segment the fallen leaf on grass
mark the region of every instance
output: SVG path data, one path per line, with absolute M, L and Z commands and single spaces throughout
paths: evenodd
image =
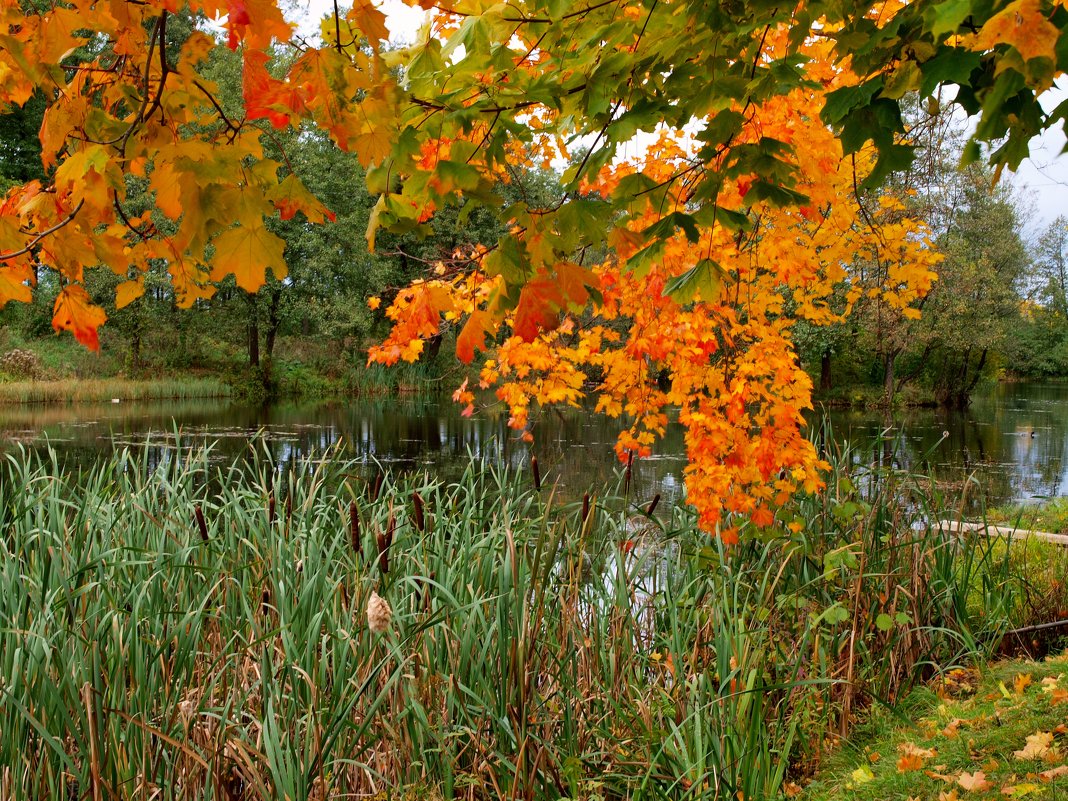
M 1026 736 L 1026 743 L 1023 749 L 1017 750 L 1013 752 L 1015 757 L 1020 760 L 1035 759 L 1039 759 L 1045 756 L 1050 750 L 1053 740 L 1053 735 L 1048 732 L 1039 732 Z
M 922 748 L 912 743 L 905 742 L 898 746 L 902 755 L 899 759 L 896 764 L 898 772 L 903 773 L 918 770 L 922 768 L 926 759 L 936 756 L 937 752 L 933 749 Z
M 866 766 L 862 766 L 851 772 L 852 784 L 859 785 L 867 783 L 874 780 L 874 774 L 870 768 Z
M 1041 680 L 1041 687 L 1043 692 L 1050 693 L 1057 689 L 1060 681 L 1064 676 L 1064 674 L 1060 674 L 1055 677 L 1046 677 Z
M 988 789 L 990 786 L 983 771 L 976 771 L 970 774 L 963 771 L 956 779 L 956 783 L 964 789 L 970 791 L 982 791 Z
M 922 768 L 924 764 L 924 760 L 916 754 L 907 754 L 900 757 L 896 764 L 897 769 L 899 773 L 903 773 L 918 770 Z
M 783 791 L 786 796 L 790 798 L 795 797 L 801 794 L 802 788 L 797 784 L 793 782 L 788 782 L 783 786 Z
M 957 791 L 958 790 L 954 789 L 948 792 L 940 792 L 938 797 L 938 801 L 958 801 L 959 796 Z
M 954 783 L 955 777 L 934 771 L 935 770 L 928 770 L 923 772 L 930 778 L 940 780 L 948 784 Z M 943 768 L 946 766 L 941 766 L 939 767 Z
M 1025 796 L 1042 789 L 1040 786 L 1032 783 L 1023 783 L 1016 785 L 1004 786 L 1001 791 L 1002 794 L 1010 797 L 1017 798 Z
M 1013 683 L 1016 694 L 1022 695 L 1026 689 L 1032 682 L 1032 676 L 1029 674 L 1017 674 L 1014 678 Z
M 944 736 L 951 739 L 957 737 L 959 733 L 959 728 L 961 724 L 966 722 L 959 718 L 953 718 L 942 730 L 943 737 Z
M 1060 765 L 1060 766 L 1041 772 L 1037 775 L 1044 781 L 1050 781 L 1060 776 L 1064 776 L 1068 775 L 1068 765 Z

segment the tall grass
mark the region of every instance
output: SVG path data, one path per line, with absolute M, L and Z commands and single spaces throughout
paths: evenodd
M 230 386 L 217 379 L 205 378 L 164 379 L 144 381 L 108 378 L 104 379 L 69 379 L 42 381 L 21 380 L 4 383 L 0 382 L 0 404 L 94 402 L 106 402 L 114 399 L 134 401 L 170 399 L 224 398 L 230 395 Z
M 776 797 L 785 776 L 816 760 L 826 735 L 843 730 L 858 707 L 874 698 L 889 702 L 928 665 L 945 664 L 977 650 L 998 606 L 991 602 L 970 619 L 966 601 L 979 552 L 943 538 L 936 527 L 910 528 L 921 513 L 898 510 L 902 486 L 864 500 L 842 466 L 827 495 L 782 512 L 804 521 L 802 530 L 751 536 L 729 551 L 696 530 L 686 509 L 657 520 L 615 501 L 564 506 L 520 477 L 475 464 L 452 485 L 413 477 L 368 485 L 351 479 L 356 467 L 333 454 L 281 474 L 260 454 L 233 468 L 212 467 L 206 451 L 176 451 L 159 465 L 127 450 L 78 475 L 62 474 L 54 456 L 8 455 L 0 476 L 0 798 L 329 798 L 358 797 L 575 799 Z M 393 621 L 383 635 L 369 630 L 365 611 L 372 589 L 393 605 Z

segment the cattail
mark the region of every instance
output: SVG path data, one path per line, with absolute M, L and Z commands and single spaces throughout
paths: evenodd
M 202 541 L 206 543 L 208 542 L 208 531 L 205 519 L 200 505 L 196 505 L 194 508 L 195 521 Z
M 581 522 L 585 523 L 589 516 L 591 507 L 590 504 L 590 496 L 587 491 L 583 496 Z
M 369 628 L 373 633 L 380 634 L 386 632 L 390 627 L 392 619 L 392 611 L 388 602 L 372 590 L 367 606 L 367 616 Z
M 629 450 L 625 475 L 624 494 L 628 496 L 632 477 L 632 469 L 634 458 L 634 452 Z
M 376 501 L 378 500 L 384 479 L 384 474 L 380 472 L 376 475 L 371 487 L 371 500 Z
M 273 491 L 268 494 L 268 524 L 273 526 L 276 518 L 276 500 Z
M 292 493 L 286 495 L 286 501 L 285 505 L 287 522 L 291 521 L 293 512 L 292 501 Z
M 268 588 L 264 587 L 261 597 L 261 603 L 262 613 L 265 617 L 269 614 L 270 610 L 271 595 Z
M 535 490 L 540 492 L 541 486 L 541 477 L 539 464 L 536 456 L 531 456 L 531 465 Z
M 379 561 L 380 571 L 384 574 L 388 573 L 389 565 L 388 551 L 393 541 L 396 525 L 395 515 L 391 512 L 387 525 L 386 533 L 376 532 L 376 536 L 379 552 Z
M 655 511 L 660 501 L 661 497 L 659 493 L 655 494 L 646 511 L 646 514 L 651 517 Z
M 413 492 L 412 498 L 414 509 L 414 524 L 419 532 L 425 532 L 425 523 L 424 504 L 423 500 L 418 492 Z
M 357 505 L 354 500 L 349 507 L 350 534 L 352 546 L 354 553 L 358 560 L 362 555 L 362 550 L 360 528 L 360 523 Z

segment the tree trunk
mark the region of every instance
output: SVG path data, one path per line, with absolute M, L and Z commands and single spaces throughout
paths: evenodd
M 888 351 L 884 356 L 884 391 L 885 401 L 888 406 L 892 403 L 895 389 L 895 368 L 897 353 L 896 351 Z
M 249 363 L 250 367 L 256 368 L 260 366 L 259 340 L 258 312 L 256 299 L 256 295 L 252 294 L 247 295 L 249 308 L 248 327 L 248 347 Z
M 831 351 L 827 349 L 821 354 L 820 391 L 828 391 L 832 389 L 831 366 Z
M 265 347 L 268 361 L 272 359 L 276 339 L 276 335 L 280 324 L 279 311 L 280 300 L 282 291 L 280 287 L 273 290 L 271 294 L 271 300 L 269 308 Z

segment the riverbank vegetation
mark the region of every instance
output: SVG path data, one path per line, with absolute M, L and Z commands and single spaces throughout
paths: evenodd
M 47 455 L 11 454 L 0 464 L 0 688 L 0 794 L 11 798 L 102 794 L 123 799 L 159 791 L 168 797 L 323 798 L 355 793 L 395 797 L 653 798 L 772 797 L 788 782 L 803 782 L 873 704 L 895 704 L 919 683 L 991 651 L 1011 626 L 1021 577 L 986 537 L 956 539 L 925 523 L 945 511 L 931 485 L 902 474 L 849 468 L 849 454 L 837 455 L 826 495 L 790 501 L 758 537 L 741 518 L 742 543 L 729 548 L 697 531 L 692 511 L 595 491 L 567 503 L 545 477 L 504 473 L 476 464 L 453 485 L 418 477 L 354 479 L 361 467 L 332 454 L 279 469 L 263 456 L 233 467 L 215 467 L 207 452 L 175 450 L 156 465 L 129 450 L 72 475 Z

